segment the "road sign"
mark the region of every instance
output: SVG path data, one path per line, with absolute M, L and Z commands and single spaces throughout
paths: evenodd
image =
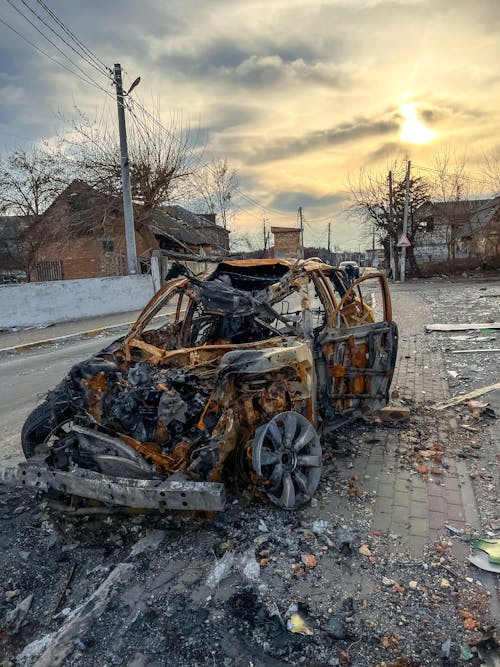
M 397 246 L 398 247 L 409 247 L 412 245 L 407 236 L 408 235 L 402 234 L 398 241 Z

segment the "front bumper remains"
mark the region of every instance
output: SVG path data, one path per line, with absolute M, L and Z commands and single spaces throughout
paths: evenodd
M 28 462 L 20 463 L 18 467 L 0 470 L 0 481 L 15 483 L 45 492 L 52 490 L 80 497 L 99 501 L 108 505 L 142 509 L 171 510 L 192 510 L 219 511 L 224 509 L 225 501 L 224 485 L 220 483 L 187 481 L 183 480 L 133 479 L 106 475 L 75 466 L 66 471 L 51 468 L 42 461 L 32 459 Z

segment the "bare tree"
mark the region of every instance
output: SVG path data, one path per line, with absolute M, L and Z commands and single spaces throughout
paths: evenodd
M 225 158 L 215 160 L 193 174 L 194 197 L 200 199 L 205 210 L 199 212 L 207 212 L 216 214 L 222 226 L 226 229 L 235 214 L 234 195 L 238 187 L 237 169 L 234 167 Z
M 166 127 L 160 121 L 158 108 L 152 115 L 141 107 L 130 106 L 128 138 L 132 196 L 134 203 L 138 205 L 135 217 L 137 228 L 144 227 L 151 211 L 158 207 L 176 200 L 184 194 L 184 189 L 195 168 L 195 159 L 190 147 L 191 139 L 190 127 L 177 115 L 172 115 Z M 61 139 L 68 155 L 77 169 L 81 179 L 104 195 L 120 197 L 122 188 L 119 137 L 116 128 L 108 125 L 99 125 L 89 119 L 77 109 L 77 118 L 70 123 L 69 131 Z
M 349 187 L 351 195 L 351 201 L 350 210 L 357 215 L 367 230 L 375 233 L 388 254 L 389 244 L 395 247 L 402 230 L 405 195 L 405 185 L 406 163 L 400 160 L 396 160 L 383 172 L 368 171 L 362 168 L 356 178 L 349 176 Z M 418 269 L 413 250 L 413 240 L 419 224 L 418 218 L 415 214 L 418 208 L 430 198 L 430 187 L 428 182 L 421 177 L 412 176 L 410 180 L 409 210 L 407 235 L 412 244 L 407 251 L 408 260 L 412 273 L 418 276 Z M 392 173 L 392 207 L 388 177 L 389 171 Z M 396 263 L 396 272 L 398 272 L 398 263 Z
M 61 193 L 72 178 L 64 157 L 58 149 L 51 149 L 47 144 L 35 145 L 28 149 L 19 149 L 0 159 L 0 213 L 18 217 L 13 222 L 16 226 L 16 242 L 9 245 L 8 252 L 13 260 L 20 261 L 24 270 L 28 275 L 34 266 L 37 250 L 47 237 L 47 229 L 42 229 L 41 215 L 57 195 Z
M 489 154 L 484 155 L 481 167 L 482 174 L 485 180 L 486 184 L 496 196 L 500 195 L 500 146 L 488 153 Z
M 32 147 L 28 150 L 16 150 L 0 160 L 0 214 L 39 216 L 53 200 L 68 184 L 68 170 L 62 155 L 56 150 L 51 150 L 45 145 Z

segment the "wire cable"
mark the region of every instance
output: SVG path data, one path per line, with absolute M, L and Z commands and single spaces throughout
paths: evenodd
M 428 167 L 423 166 L 412 163 L 412 167 L 420 171 L 436 173 L 442 175 L 457 177 L 467 181 L 483 184 L 485 183 L 485 179 L 482 180 L 462 174 L 455 172 L 449 172 L 440 170 L 436 168 Z
M 249 203 L 261 209 L 270 213 L 274 213 L 281 216 L 291 215 L 285 211 L 279 211 L 270 207 L 265 206 L 242 191 L 238 187 L 235 191 L 245 200 Z M 129 99 L 152 121 L 171 137 L 173 140 L 182 145 L 181 141 L 144 107 L 138 102 L 132 98 Z M 215 177 L 216 173 L 212 167 L 198 156 L 188 147 L 184 146 L 185 150 L 204 168 L 211 172 Z
M 21 0 L 22 4 L 45 26 L 80 58 L 84 58 L 82 59 L 101 74 L 109 78 L 109 72 L 105 70 L 103 71 L 102 67 L 96 65 L 93 61 L 89 59 L 87 55 L 82 53 L 78 51 L 48 23 L 32 8 L 30 6 L 25 0 Z
M 7 27 L 36 50 L 54 63 L 63 68 L 81 80 L 88 84 L 93 85 L 88 79 L 84 78 L 79 74 L 62 63 L 53 57 L 23 35 L 7 22 L 0 18 L 0 22 Z
M 92 82 L 95 86 L 100 87 L 98 83 L 94 81 L 90 75 L 86 72 L 77 64 L 60 48 L 36 26 L 36 24 L 31 21 L 28 16 L 27 16 L 10 0 L 5 1 L 17 12 L 46 40 L 65 58 L 85 76 L 88 81 Z
M 111 69 L 77 37 L 47 5 L 43 0 L 35 0 L 63 30 L 82 50 L 87 53 L 90 58 L 98 65 L 108 72 L 111 72 Z
M 47 53 L 1 18 L 0 21 L 39 52 L 86 83 L 93 86 L 112 97 L 111 93 L 104 88 L 76 63 L 56 44 L 25 14 L 13 4 L 12 0 L 6 0 L 11 7 L 17 12 L 46 40 L 65 58 L 82 73 L 83 77 L 79 74 Z M 56 31 L 39 16 L 25 1 L 21 0 L 30 12 L 80 57 L 100 73 L 108 77 L 111 70 L 76 37 L 49 8 L 43 0 L 36 0 L 41 7 L 47 11 L 53 20 L 78 44 L 80 49 L 84 49 L 94 61 L 101 65 L 105 71 L 91 62 L 75 49 Z M 216 176 L 215 170 L 192 150 L 188 145 L 169 130 L 142 105 L 129 97 L 130 102 L 137 106 L 142 112 L 146 116 L 193 158 L 198 164 Z M 246 202 L 262 210 L 279 216 L 288 217 L 290 213 L 272 208 L 264 205 L 238 188 L 234 191 Z M 133 111 L 130 104 L 125 104 L 135 121 L 141 125 L 144 132 L 150 136 L 148 127 Z M 260 216 L 249 211 L 241 206 L 237 206 L 240 210 L 260 220 Z M 144 133 L 142 138 L 144 142 Z

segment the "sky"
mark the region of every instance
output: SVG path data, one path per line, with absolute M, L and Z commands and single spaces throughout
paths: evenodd
M 47 0 L 46 5 L 104 65 L 122 64 L 126 89 L 138 75 L 142 79 L 132 98 L 152 111 L 159 108 L 165 126 L 173 116 L 190 125 L 194 151 L 205 159 L 225 158 L 239 170 L 238 212 L 230 226 L 235 235 L 246 235 L 254 246 L 259 244 L 264 217 L 269 225 L 297 225 L 297 207 L 301 206 L 305 217 L 305 245 L 326 245 L 327 225 L 331 223 L 332 243 L 346 250 L 367 246 L 366 235 L 349 210 L 349 181 L 355 181 L 361 170 L 382 172 L 394 158 L 411 159 L 415 169 L 434 167 L 436 153 L 445 148 L 457 156 L 466 155 L 472 174 L 479 173 L 482 156 L 500 147 L 500 0 L 234 0 L 140 0 Z M 84 61 L 34 16 L 31 9 L 73 44 L 69 36 L 53 23 L 39 0 L 0 0 L 0 154 L 57 136 L 77 106 L 96 119 L 115 112 L 113 86 L 107 77 Z M 43 35 L 47 35 L 73 62 L 66 59 Z M 16 8 L 39 27 L 39 33 Z M 45 52 L 41 54 L 26 39 Z

